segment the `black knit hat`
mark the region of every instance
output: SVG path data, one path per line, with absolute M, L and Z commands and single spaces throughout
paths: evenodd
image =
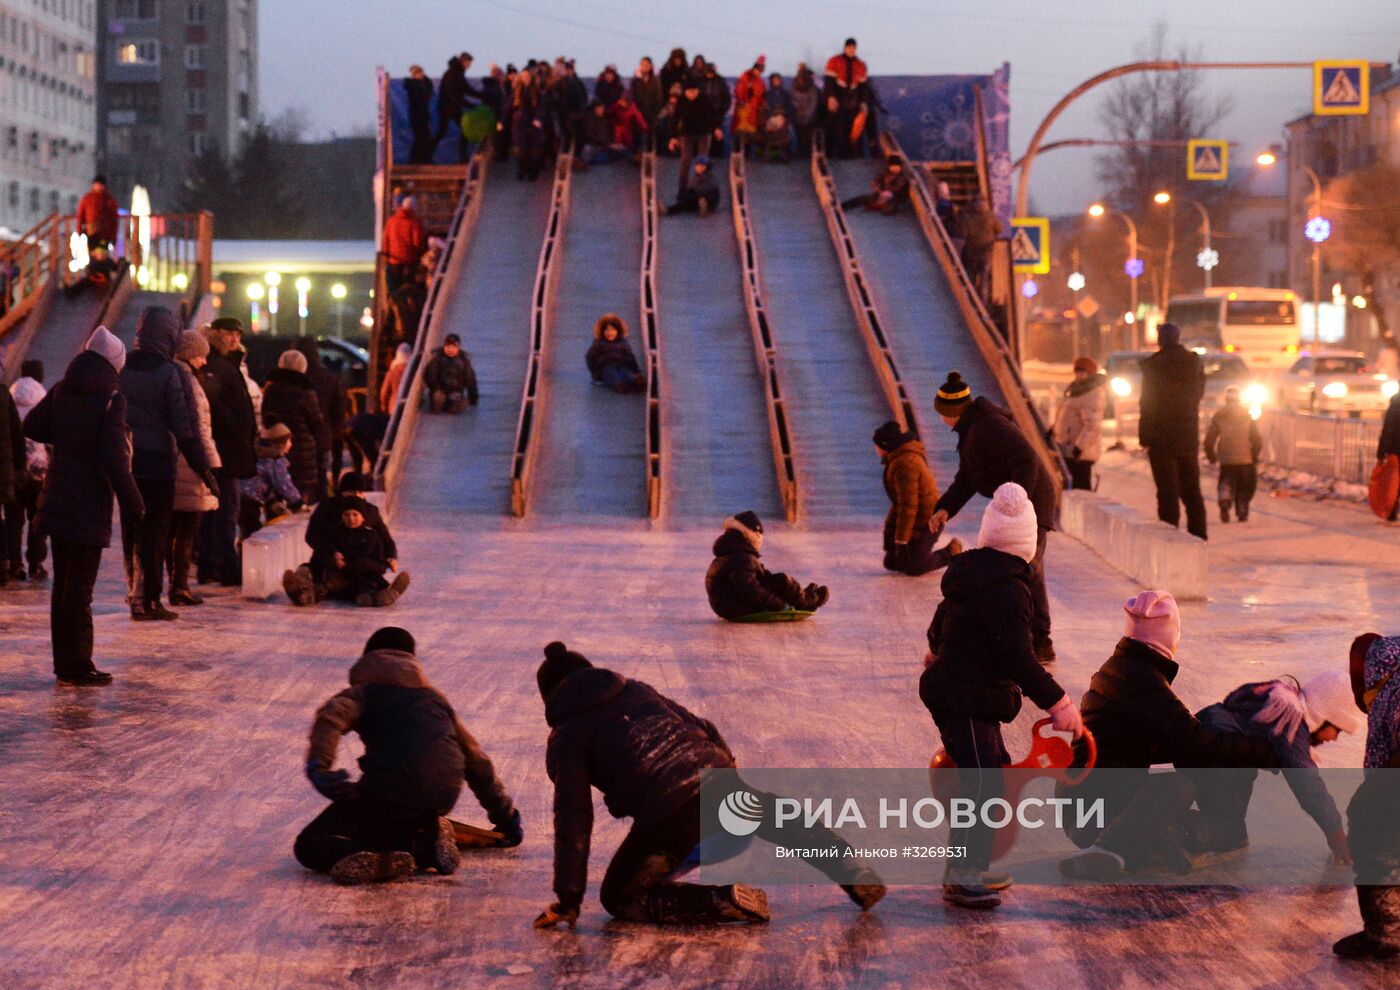
M 970 388 L 963 380 L 959 372 L 954 371 L 949 373 L 947 380 L 937 391 L 934 403 L 936 411 L 941 415 L 957 418 L 962 415 L 970 403 L 972 397 Z
M 764 531 L 760 518 L 752 510 L 746 510 L 727 518 L 724 522 L 724 529 L 735 529 L 761 535 Z
M 358 495 L 346 495 L 339 497 L 339 512 L 343 514 L 348 511 L 352 510 L 359 513 L 363 517 L 368 517 L 369 511 L 369 503 Z
M 338 495 L 346 495 L 362 493 L 370 490 L 370 483 L 363 473 L 351 471 L 344 474 L 338 481 L 336 491 Z
M 555 640 L 544 648 L 545 659 L 537 670 L 536 679 L 541 696 L 546 702 L 554 690 L 566 677 L 577 671 L 591 668 L 592 664 L 581 654 L 568 650 L 564 643 Z
M 381 628 L 372 634 L 366 642 L 363 653 L 367 653 L 377 650 L 393 650 L 412 654 L 416 654 L 416 643 L 413 636 L 403 628 L 390 626 Z
M 451 345 L 456 345 L 460 346 L 461 341 L 459 335 L 455 333 L 448 333 L 444 340 L 444 346 Z
M 845 41 L 843 47 L 848 46 L 853 46 L 857 45 L 857 40 L 853 37 L 848 37 Z
M 242 333 L 244 332 L 244 327 L 240 320 L 236 317 L 221 317 L 212 321 L 210 325 L 212 329 Z
M 888 452 L 893 450 L 914 439 L 914 434 L 910 431 L 904 431 L 896 421 L 888 421 L 875 431 L 872 438 L 874 443 L 882 450 Z

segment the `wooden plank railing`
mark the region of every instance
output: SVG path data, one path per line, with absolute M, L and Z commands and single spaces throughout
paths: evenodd
M 858 253 L 837 193 L 819 132 L 814 138 L 811 160 L 813 181 L 842 271 L 852 309 L 868 355 L 893 419 L 905 430 L 913 429 L 919 436 L 924 436 L 915 405 L 910 399 L 862 269 Z
M 655 519 L 662 514 L 663 446 L 665 438 L 661 397 L 663 390 L 660 335 L 657 312 L 657 224 L 659 212 L 656 194 L 656 155 L 649 149 L 643 156 L 641 166 L 641 210 L 643 237 L 640 272 L 640 328 L 646 357 L 647 399 L 645 434 L 647 500 L 649 517 Z
M 534 442 L 535 428 L 543 421 L 548 395 L 543 378 L 543 359 L 554 317 L 555 296 L 557 288 L 558 257 L 562 248 L 569 207 L 574 156 L 572 147 L 565 147 L 556 160 L 549 215 L 539 257 L 531 300 L 530 343 L 531 347 L 523 391 L 511 468 L 511 510 L 516 517 L 524 517 L 528 507 L 528 498 L 538 456 L 539 444 Z
M 442 312 L 448 288 L 447 275 L 458 255 L 469 249 L 480 213 L 488 156 L 475 155 L 469 168 L 468 180 L 463 186 L 444 247 L 439 257 L 420 319 L 409 364 L 404 374 L 395 408 L 391 416 L 374 470 L 375 488 L 386 491 L 391 511 L 396 503 L 419 418 L 423 392 L 422 374 L 428 359 L 441 336 Z
M 742 154 L 730 155 L 729 181 L 736 236 L 741 260 L 742 289 L 759 371 L 764 383 L 767 415 L 778 489 L 788 522 L 795 522 L 802 516 L 802 501 L 793 451 L 793 446 L 776 349 L 767 311 L 766 295 L 761 278 L 759 256 L 750 217 L 744 161 Z
M 968 275 L 945 227 L 937 215 L 936 205 L 920 168 L 908 168 L 911 179 L 911 201 L 925 238 L 948 279 L 951 290 L 970 334 L 1017 424 L 1037 453 L 1059 491 L 1068 485 L 1068 470 L 1061 457 L 1045 439 L 1047 428 L 1021 376 L 1019 366 L 991 317 L 980 295 Z M 886 154 L 904 155 L 897 138 L 887 133 L 882 136 L 882 145 Z

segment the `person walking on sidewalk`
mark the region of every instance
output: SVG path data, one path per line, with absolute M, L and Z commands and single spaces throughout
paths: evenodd
M 52 448 L 52 457 L 39 498 L 35 525 L 51 539 L 53 555 L 51 630 L 54 672 L 60 684 L 86 686 L 110 684 L 113 676 L 94 667 L 91 601 L 103 549 L 110 545 L 114 495 L 124 519 L 139 520 L 145 512 L 141 492 L 131 472 L 131 441 L 126 419 L 126 400 L 119 388 L 118 375 L 126 360 L 125 346 L 103 326 L 90 336 L 83 351 L 69 364 L 63 379 L 31 410 L 24 423 L 25 437 Z
M 1212 418 L 1204 443 L 1204 449 L 1208 462 L 1220 464 L 1217 495 L 1222 523 L 1229 523 L 1231 505 L 1235 508 L 1238 522 L 1248 521 L 1249 508 L 1257 487 L 1257 464 L 1262 448 L 1262 439 L 1250 412 L 1241 405 L 1239 388 L 1230 385 L 1225 392 L 1225 405 Z
M 1102 455 L 1102 425 L 1107 402 L 1106 378 L 1091 357 L 1080 357 L 1073 364 L 1074 378 L 1065 390 L 1063 400 L 1056 414 L 1053 437 L 1069 468 L 1074 490 L 1093 490 L 1092 468 Z
M 1180 524 L 1181 504 L 1185 505 L 1188 532 L 1203 540 L 1207 540 L 1207 520 L 1200 483 L 1199 450 L 1200 445 L 1199 410 L 1205 387 L 1204 366 L 1200 356 L 1182 346 L 1180 328 L 1171 323 L 1162 323 L 1158 329 L 1159 352 L 1141 361 L 1142 385 L 1140 405 L 1139 442 L 1147 451 L 1157 495 L 1158 518 L 1176 528 Z

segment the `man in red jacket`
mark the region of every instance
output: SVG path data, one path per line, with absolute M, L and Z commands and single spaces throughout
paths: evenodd
M 426 251 L 426 233 L 422 222 L 414 210 L 414 198 L 406 195 L 397 210 L 385 223 L 382 249 L 386 256 L 390 294 L 410 278 L 413 271 L 419 264 Z
M 87 236 L 90 248 L 95 242 L 101 241 L 110 246 L 115 245 L 118 235 L 118 204 L 107 190 L 105 175 L 99 175 L 94 178 L 90 190 L 80 200 L 77 211 L 77 230 Z

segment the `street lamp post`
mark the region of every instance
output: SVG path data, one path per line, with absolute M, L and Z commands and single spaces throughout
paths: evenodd
M 1308 218 L 1309 224 L 1306 235 L 1313 245 L 1311 258 L 1312 298 L 1314 313 L 1314 344 L 1320 339 L 1320 303 L 1321 299 L 1320 254 L 1322 244 L 1326 239 L 1331 230 L 1321 231 L 1315 237 L 1311 228 L 1311 222 L 1322 217 L 1322 186 L 1320 178 L 1313 168 L 1299 161 L 1298 167 L 1310 180 L 1312 187 L 1311 207 Z M 1256 163 L 1263 167 L 1270 167 L 1277 163 L 1280 147 L 1276 145 L 1256 156 Z
M 295 286 L 297 290 L 299 326 L 299 337 L 306 337 L 306 323 L 309 313 L 308 300 L 311 283 L 307 277 L 301 277 L 296 280 Z
M 1199 200 L 1188 197 L 1180 196 L 1176 198 L 1193 205 L 1199 213 L 1202 221 L 1203 249 L 1198 265 L 1204 270 L 1204 288 L 1208 290 L 1212 287 L 1212 274 L 1214 263 L 1210 256 L 1212 252 L 1212 242 L 1210 218 L 1206 208 Z M 1154 196 L 1154 201 L 1161 206 L 1172 202 L 1173 195 L 1163 190 Z
M 1129 265 L 1138 261 L 1138 238 L 1136 225 L 1130 216 L 1123 212 L 1107 208 L 1103 204 L 1097 203 L 1089 207 L 1089 215 L 1095 219 L 1108 214 L 1115 216 L 1123 220 L 1128 229 Z M 1130 276 L 1130 302 L 1133 321 L 1131 325 L 1132 343 L 1135 349 L 1137 342 L 1138 276 L 1127 270 L 1126 264 L 1124 272 Z
M 337 337 L 343 337 L 343 321 L 344 301 L 347 295 L 347 290 L 345 284 L 336 282 L 331 289 L 331 295 L 335 299 L 336 327 Z
M 281 274 L 274 270 L 266 273 L 264 277 L 267 287 L 268 308 L 270 323 L 270 333 L 275 336 L 277 332 L 277 318 L 280 307 L 279 288 L 281 281 Z

